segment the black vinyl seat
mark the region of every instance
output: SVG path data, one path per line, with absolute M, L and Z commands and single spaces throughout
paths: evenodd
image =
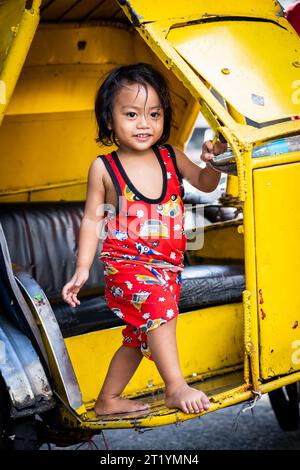
M 78 239 L 80 224 L 83 214 L 84 202 L 69 202 L 1 203 L 0 208 L 0 219 L 7 241 L 12 263 L 21 267 L 32 275 L 45 292 L 51 304 L 62 331 L 63 337 L 68 337 L 124 324 L 125 323 L 108 308 L 104 294 L 105 286 L 103 268 L 103 263 L 97 259 L 101 248 L 100 244 L 90 271 L 90 275 L 88 280 L 81 290 L 79 297 L 81 304 L 74 309 L 61 300 L 61 291 L 64 284 L 70 279 L 74 272 L 78 247 Z M 180 312 L 214 305 L 242 301 L 242 292 L 245 288 L 244 268 L 243 264 L 200 264 L 192 266 L 186 265 L 182 277 L 182 284 L 179 305 Z

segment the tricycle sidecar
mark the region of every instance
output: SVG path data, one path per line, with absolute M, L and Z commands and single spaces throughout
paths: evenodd
M 248 0 L 238 5 L 234 1 L 170 2 L 122 1 L 117 2 L 29 1 L 2 2 L 0 15 L 2 42 L 0 69 L 2 125 L 0 129 L 1 157 L 0 220 L 1 224 L 0 397 L 5 406 L 2 410 L 1 445 L 14 447 L 48 441 L 63 445 L 81 441 L 104 429 L 160 426 L 198 417 L 165 407 L 163 383 L 153 363 L 144 359 L 123 395 L 152 403 L 149 411 L 107 416 L 100 419 L 95 416 L 93 407 L 112 356 L 119 345 L 123 322 L 108 309 L 104 296 L 103 266 L 96 257 L 89 278 L 80 295 L 81 304 L 75 310 L 61 301 L 61 288 L 74 271 L 80 222 L 83 214 L 87 171 L 90 161 L 105 150 L 96 146 L 93 102 L 97 86 L 106 72 L 115 65 L 143 61 L 153 63 L 169 80 L 175 112 L 170 142 L 182 148 L 190 136 L 199 111 L 203 114 L 215 134 L 230 144 L 233 156 L 228 172 L 226 194 L 213 204 L 205 203 L 200 192 L 186 190 L 184 197 L 186 208 L 185 229 L 189 239 L 179 305 L 178 344 L 181 366 L 187 381 L 207 392 L 212 404 L 211 411 L 257 398 L 269 392 L 277 418 L 285 430 L 299 426 L 298 383 L 300 377 L 299 300 L 296 294 L 300 267 L 298 212 L 299 199 L 300 149 L 253 159 L 253 149 L 281 139 L 300 135 L 300 110 L 299 87 L 299 37 L 285 19 L 279 2 Z M 199 233 L 203 235 L 204 243 L 197 244 Z M 290 393 L 282 399 L 283 386 Z

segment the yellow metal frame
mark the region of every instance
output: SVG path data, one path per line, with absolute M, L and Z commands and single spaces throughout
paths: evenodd
M 32 5 L 30 10 L 25 9 L 18 27 L 14 29 L 15 36 L 6 59 L 0 75 L 0 79 L 5 85 L 6 98 L 3 103 L 0 100 L 0 126 L 3 119 L 5 111 L 10 100 L 24 63 L 39 22 L 40 17 L 39 14 L 39 9 L 41 4 L 41 0 L 33 0 Z

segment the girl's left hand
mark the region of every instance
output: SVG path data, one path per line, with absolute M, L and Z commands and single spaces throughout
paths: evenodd
M 211 167 L 212 167 L 210 163 L 208 162 L 215 156 L 223 153 L 227 151 L 228 145 L 227 143 L 222 143 L 222 142 L 218 140 L 214 145 L 211 139 L 207 141 L 202 144 L 202 149 L 201 160 L 207 163 Z

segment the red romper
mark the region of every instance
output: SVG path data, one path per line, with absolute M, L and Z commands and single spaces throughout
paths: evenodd
M 181 283 L 181 273 L 184 268 L 184 254 L 186 246 L 186 236 L 184 230 L 184 207 L 183 200 L 184 190 L 181 176 L 176 163 L 176 156 L 171 145 L 156 146 L 151 146 L 160 164 L 163 177 L 163 187 L 160 197 L 153 199 L 147 198 L 136 189 L 126 173 L 116 152 L 99 156 L 103 161 L 111 177 L 118 196 L 117 208 L 111 207 L 107 210 L 104 229 L 106 233 L 99 259 L 104 262 L 104 273 L 106 286 L 105 297 L 109 308 L 128 325 L 122 331 L 124 346 L 139 347 L 146 358 L 153 359 L 147 343 L 147 332 L 178 316 L 178 305 Z

